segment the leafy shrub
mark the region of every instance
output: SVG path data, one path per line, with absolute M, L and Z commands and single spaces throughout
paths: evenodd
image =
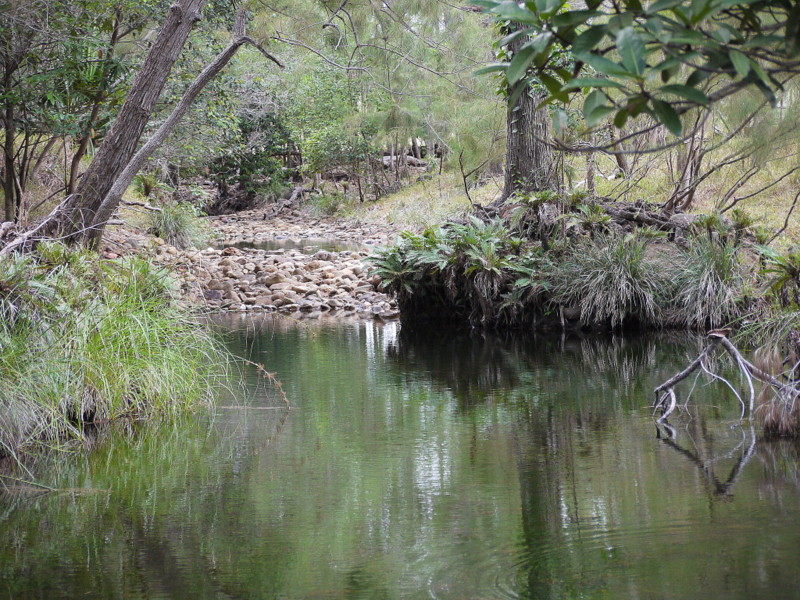
M 222 195 L 227 195 L 231 189 L 239 189 L 252 199 L 258 194 L 272 199 L 277 198 L 287 185 L 288 176 L 275 156 L 289 153 L 294 148 L 291 136 L 281 120 L 276 115 L 267 114 L 257 119 L 240 118 L 238 122 L 238 131 L 231 139 L 220 155 L 213 159 L 209 167 L 211 177 L 219 187 Z
M 140 195 L 146 198 L 157 197 L 163 196 L 174 191 L 172 187 L 159 180 L 156 174 L 151 172 L 140 172 L 134 178 L 131 185 L 133 190 Z
M 310 204 L 312 211 L 318 215 L 327 216 L 331 216 L 335 215 L 350 205 L 350 202 L 344 194 L 338 193 L 324 193 L 312 197 Z
M 757 249 L 762 258 L 764 267 L 760 273 L 769 277 L 768 285 L 770 291 L 778 300 L 783 307 L 793 306 L 800 306 L 800 250 L 790 250 L 783 254 L 768 246 L 758 246 Z

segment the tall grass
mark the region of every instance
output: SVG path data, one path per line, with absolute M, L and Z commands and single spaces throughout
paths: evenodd
M 673 285 L 675 290 L 673 303 L 676 309 L 677 324 L 693 328 L 709 327 L 714 328 L 725 324 L 738 317 L 743 312 L 742 295 L 745 280 L 739 258 L 739 247 L 731 241 L 721 241 L 699 235 L 679 257 L 673 268 L 675 275 Z
M 545 278 L 551 283 L 551 300 L 559 305 L 576 307 L 580 309 L 580 319 L 583 324 L 608 323 L 614 328 L 631 319 L 646 325 L 658 324 L 661 312 L 660 294 L 669 280 L 666 272 L 648 258 L 647 251 L 648 240 L 633 234 L 621 235 L 601 235 L 593 240 L 580 243 L 571 248 L 563 259 L 553 263 Z
M 11 257 L 0 259 L 0 308 L 4 317 L 0 323 L 0 455 L 15 455 L 46 446 L 58 446 L 80 438 L 87 427 L 125 417 L 140 418 L 176 415 L 210 398 L 214 384 L 222 382 L 227 358 L 220 345 L 199 325 L 175 304 L 171 275 L 139 258 L 128 258 L 118 261 L 102 261 L 82 251 L 72 251 L 56 244 L 43 245 L 37 258 Z
M 149 213 L 149 233 L 161 238 L 169 244 L 179 248 L 199 247 L 207 244 L 211 238 L 211 232 L 199 218 L 203 215 L 195 206 L 190 203 L 167 200 L 160 205 L 161 211 Z

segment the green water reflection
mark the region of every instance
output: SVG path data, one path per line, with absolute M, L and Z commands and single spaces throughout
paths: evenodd
M 222 323 L 232 348 L 276 371 L 292 404 L 291 409 L 249 369 L 247 394 L 224 395 L 213 414 L 144 431 L 115 431 L 96 441 L 93 453 L 64 458 L 32 473 L 37 479 L 66 492 L 42 494 L 20 487 L 0 496 L 0 597 L 22 598 L 793 598 L 800 573 L 800 493 L 797 446 L 759 442 L 749 427 L 737 424 L 738 405 L 714 385 L 694 392 L 709 409 L 673 420 L 675 439 L 658 439 L 649 412 L 650 391 L 698 349 L 694 341 L 676 338 L 586 340 L 477 336 L 439 332 L 412 335 L 395 324 L 295 324 L 271 318 L 234 317 Z

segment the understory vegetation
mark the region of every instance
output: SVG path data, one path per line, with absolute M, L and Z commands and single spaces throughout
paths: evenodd
M 47 448 L 61 447 L 82 438 L 90 428 L 119 419 L 163 418 L 178 414 L 204 402 L 226 371 L 226 353 L 209 333 L 176 304 L 171 276 L 137 256 L 111 261 L 84 250 L 71 250 L 58 243 L 42 243 L 36 254 L 0 258 L 0 456 L 14 456 Z
M 581 204 L 582 210 L 562 214 L 554 223 L 547 251 L 540 242 L 514 232 L 503 219 L 481 220 L 474 216 L 464 222 L 429 229 L 420 234 L 404 233 L 394 247 L 381 250 L 372 258 L 375 271 L 381 278 L 383 288 L 396 295 L 404 315 L 410 320 L 434 317 L 465 321 L 475 326 L 500 327 L 540 324 L 605 329 L 628 327 L 678 327 L 696 329 L 719 327 L 766 307 L 757 304 L 749 291 L 765 280 L 762 276 L 747 277 L 747 263 L 754 263 L 763 249 L 741 238 L 690 230 L 680 246 L 667 240 L 667 233 L 651 228 L 624 228 L 609 222 L 593 230 L 579 232 L 565 223 L 594 211 Z

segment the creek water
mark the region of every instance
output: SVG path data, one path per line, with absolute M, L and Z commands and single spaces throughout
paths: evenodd
M 91 450 L 32 466 L 31 477 L 61 491 L 47 493 L 21 484 L 0 495 L 0 597 L 19 598 L 461 599 L 522 598 L 772 599 L 797 597 L 800 578 L 800 476 L 797 445 L 760 441 L 749 424 L 738 422 L 739 403 L 718 386 L 698 381 L 692 400 L 699 408 L 674 418 L 675 438 L 657 437 L 649 409 L 652 389 L 696 355 L 700 341 L 679 337 L 579 339 L 473 335 L 440 331 L 404 332 L 397 323 L 294 323 L 270 317 L 234 316 L 218 322 L 234 352 L 265 364 L 280 380 L 289 403 L 250 366 L 245 372 L 246 386 L 223 394 L 211 414 L 159 425 L 105 432 Z

